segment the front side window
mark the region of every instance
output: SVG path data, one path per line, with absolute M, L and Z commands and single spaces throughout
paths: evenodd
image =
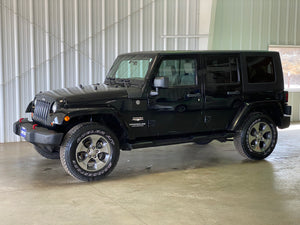
M 206 82 L 208 84 L 219 85 L 236 84 L 240 82 L 240 79 L 238 69 L 238 60 L 236 57 L 224 56 L 208 56 L 206 59 L 206 69 L 207 67 Z
M 273 82 L 275 81 L 275 77 L 273 63 L 272 57 L 258 56 L 249 56 L 247 57 L 246 58 L 247 66 L 248 78 L 248 82 L 251 83 L 264 83 Z
M 183 86 L 187 86 L 196 85 L 196 70 L 197 66 L 196 61 L 195 59 L 166 59 L 164 60 L 163 60 L 159 68 L 157 76 L 159 76 L 168 77 L 169 81 L 169 87 Z

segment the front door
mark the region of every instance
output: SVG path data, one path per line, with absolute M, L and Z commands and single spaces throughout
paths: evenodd
M 167 77 L 169 81 L 169 84 L 167 88 L 159 88 L 156 96 L 151 96 L 148 103 L 149 113 L 149 127 L 153 136 L 184 134 L 199 132 L 202 128 L 204 126 L 202 113 L 203 105 L 203 97 L 201 87 L 198 82 L 199 80 L 197 72 L 199 69 L 199 65 L 196 56 L 185 56 L 187 57 L 176 58 L 166 57 L 162 59 L 156 72 L 155 73 L 155 77 Z

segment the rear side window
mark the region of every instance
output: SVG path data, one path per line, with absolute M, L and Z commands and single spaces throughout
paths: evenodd
M 249 56 L 247 57 L 246 58 L 247 66 L 248 78 L 248 82 L 251 83 L 267 83 L 274 82 L 275 80 L 274 68 L 273 63 L 272 57 L 254 56 Z
M 240 80 L 238 68 L 238 60 L 236 57 L 226 56 L 208 56 L 206 59 L 207 72 L 206 79 L 206 83 L 209 84 L 219 85 L 236 84 L 240 82 Z

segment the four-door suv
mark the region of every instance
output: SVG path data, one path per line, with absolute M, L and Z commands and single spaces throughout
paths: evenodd
M 277 141 L 277 128 L 287 128 L 290 123 L 291 107 L 287 105 L 288 93 L 284 91 L 283 76 L 280 58 L 278 52 L 244 51 L 200 51 L 198 52 L 141 52 L 120 55 L 115 61 L 107 76 L 104 84 L 96 84 L 44 92 L 37 94 L 32 102 L 28 105 L 27 112 L 32 114 L 32 121 L 22 118 L 14 124 L 14 133 L 23 137 L 28 141 L 34 144 L 35 149 L 44 157 L 52 159 L 60 159 L 65 170 L 75 178 L 85 181 L 97 180 L 109 174 L 115 167 L 119 157 L 120 149 L 124 150 L 189 142 L 195 142 L 199 144 L 207 144 L 213 140 L 218 140 L 222 142 L 233 140 L 236 148 L 244 157 L 255 160 L 262 160 L 272 153 Z

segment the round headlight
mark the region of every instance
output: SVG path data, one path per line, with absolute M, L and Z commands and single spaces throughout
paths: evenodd
M 54 114 L 57 110 L 57 103 L 55 101 L 54 104 L 53 104 L 51 109 Z

